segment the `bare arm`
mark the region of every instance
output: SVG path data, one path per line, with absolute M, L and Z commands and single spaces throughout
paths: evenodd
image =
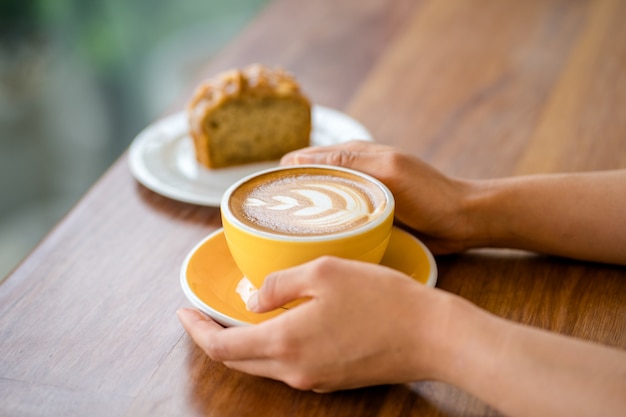
M 456 312 L 452 313 L 456 320 L 451 330 L 457 332 L 458 339 L 453 346 L 448 345 L 449 362 L 441 361 L 445 367 L 442 379 L 463 389 L 510 416 L 589 416 L 593 415 L 620 416 L 626 408 L 626 352 L 507 321 L 490 315 L 468 303 L 457 300 L 452 307 Z
M 476 226 L 477 241 L 489 246 L 510 247 L 526 249 L 573 258 L 619 264 L 626 264 L 626 170 L 599 172 L 529 176 L 489 181 L 479 181 L 472 184 L 473 192 L 467 205 Z

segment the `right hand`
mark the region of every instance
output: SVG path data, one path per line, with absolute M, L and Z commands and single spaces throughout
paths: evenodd
M 471 240 L 473 225 L 466 214 L 465 203 L 472 186 L 471 182 L 448 177 L 427 164 L 418 158 L 391 147 L 364 141 L 353 141 L 344 144 L 322 147 L 313 147 L 295 151 L 284 156 L 280 164 L 284 165 L 305 164 L 322 164 L 340 166 L 357 170 L 371 175 L 382 181 L 393 193 L 396 203 L 396 219 L 419 233 L 420 237 L 433 253 L 440 254 L 459 252 L 472 247 Z
M 270 274 L 258 292 L 248 301 L 248 309 L 259 313 L 273 310 L 292 300 L 307 299 L 302 303 L 278 316 L 254 326 L 223 328 L 209 318 L 194 310 L 179 310 L 179 317 L 186 330 L 211 359 L 223 362 L 228 367 L 252 374 L 280 380 L 298 389 L 325 392 L 381 384 L 409 382 L 424 379 L 439 379 L 451 361 L 443 357 L 457 334 L 456 327 L 460 321 L 454 319 L 451 307 L 459 303 L 460 298 L 419 284 L 402 273 L 383 266 L 332 257 L 322 257 L 308 263 Z

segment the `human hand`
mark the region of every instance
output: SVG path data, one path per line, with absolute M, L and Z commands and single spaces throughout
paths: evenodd
M 618 415 L 625 407 L 623 392 L 626 364 L 624 351 L 505 321 L 486 312 L 459 297 L 416 283 L 400 273 L 381 266 L 334 258 L 321 258 L 306 264 L 269 275 L 251 308 L 258 312 L 271 310 L 299 298 L 309 299 L 278 316 L 254 326 L 224 328 L 196 310 L 182 309 L 177 313 L 185 329 L 210 358 L 240 371 L 283 381 L 295 388 L 322 392 L 380 384 L 432 379 L 455 385 L 508 415 Z
M 324 164 L 341 166 L 358 170 L 369 174 L 377 178 L 387 185 L 394 195 L 396 202 L 396 219 L 402 223 L 420 233 L 420 237 L 433 253 L 438 254 L 458 252 L 474 246 L 476 224 L 471 221 L 467 214 L 467 201 L 473 186 L 471 182 L 446 176 L 418 158 L 391 147 L 364 141 L 353 141 L 339 145 L 307 148 L 290 153 L 284 156 L 281 163 L 285 165 L 300 164 Z
M 303 298 L 307 300 L 277 317 L 254 326 L 224 328 L 196 310 L 179 310 L 179 317 L 186 330 L 211 359 L 222 362 L 227 366 L 247 373 L 280 380 L 298 389 L 321 391 L 330 391 L 379 384 L 404 382 L 437 377 L 437 365 L 445 362 L 436 357 L 443 351 L 437 343 L 445 339 L 446 310 L 436 308 L 449 295 L 417 283 L 401 273 L 383 266 L 328 257 L 324 257 L 303 265 L 269 275 L 254 301 L 249 302 L 249 309 L 258 312 L 270 311 L 296 299 Z

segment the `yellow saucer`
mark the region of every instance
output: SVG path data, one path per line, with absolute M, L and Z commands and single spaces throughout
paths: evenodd
M 181 268 L 181 286 L 189 301 L 196 307 L 224 326 L 235 326 L 255 324 L 282 313 L 283 309 L 261 314 L 251 313 L 247 309 L 240 295 L 236 290 L 243 276 L 235 264 L 226 245 L 223 229 L 218 229 L 196 245 L 187 256 Z M 381 262 L 384 265 L 402 272 L 419 282 L 431 287 L 435 286 L 437 278 L 437 269 L 433 256 L 423 243 L 412 235 L 394 226 L 388 248 Z

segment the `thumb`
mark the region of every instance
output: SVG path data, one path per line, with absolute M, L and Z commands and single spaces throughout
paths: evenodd
M 260 289 L 251 296 L 246 305 L 249 310 L 256 313 L 261 313 L 273 310 L 281 307 L 286 308 L 293 307 L 301 302 L 310 294 L 310 290 L 307 286 L 302 274 L 298 273 L 298 267 L 275 272 L 268 275 Z

